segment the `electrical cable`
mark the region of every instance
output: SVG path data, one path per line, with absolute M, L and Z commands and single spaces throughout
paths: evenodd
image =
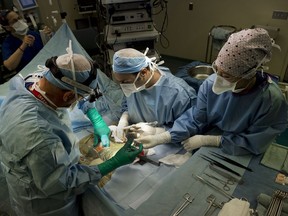
M 160 10 L 152 15 L 159 15 L 160 13 L 164 11 L 164 16 L 162 24 L 160 30 L 158 29 L 157 28 L 153 22 L 154 29 L 155 28 L 160 34 L 159 41 L 161 46 L 166 49 L 167 48 L 170 46 L 170 43 L 168 39 L 164 34 L 166 31 L 168 27 L 168 4 L 167 0 L 154 0 L 152 4 L 153 8 L 159 8 L 160 6 Z M 164 44 L 165 43 L 167 44 Z

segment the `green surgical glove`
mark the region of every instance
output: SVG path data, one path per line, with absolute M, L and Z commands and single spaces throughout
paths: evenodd
M 138 155 L 142 152 L 143 148 L 142 144 L 139 145 L 139 149 L 138 149 L 131 145 L 133 141 L 133 139 L 128 139 L 128 140 L 124 146 L 117 152 L 115 156 L 108 160 L 98 165 L 99 170 L 102 175 L 103 176 L 114 170 L 119 167 L 133 162 Z
M 99 137 L 100 137 L 102 144 L 103 147 L 108 147 L 110 146 L 110 142 L 109 138 L 110 130 L 109 128 L 101 116 L 95 108 L 92 108 L 88 110 L 86 114 L 92 123 L 94 128 L 94 146 L 95 148 L 98 144 L 98 141 Z

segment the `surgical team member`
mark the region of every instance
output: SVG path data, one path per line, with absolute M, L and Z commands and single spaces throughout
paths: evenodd
M 22 216 L 45 215 L 58 216 L 67 215 L 72 216 L 80 215 L 79 197 L 88 188 L 89 184 L 96 184 L 100 178 L 118 167 L 132 162 L 142 150 L 142 146 L 138 149 L 132 146 L 130 140 L 118 151 L 114 157 L 96 166 L 86 166 L 78 163 L 80 154 L 76 138 L 72 131 L 67 109 L 77 100 L 92 92 L 95 87 L 95 76 L 91 63 L 82 55 L 70 53 L 48 59 L 46 65 L 48 69 L 40 75 L 24 79 L 19 76 L 14 77 L 10 82 L 10 90 L 1 107 L 0 114 L 0 153 L 2 169 L 7 181 L 11 203 L 17 215 Z M 97 211 L 97 205 L 94 210 Z
M 271 59 L 271 52 L 273 44 L 266 30 L 259 28 L 254 29 L 246 29 L 231 35 L 220 51 L 213 65 L 215 73 L 205 80 L 200 87 L 197 100 L 197 105 L 191 108 L 175 121 L 172 129 L 164 133 L 140 138 L 136 141 L 143 143 L 144 148 L 149 148 L 162 143 L 183 141 L 182 143 L 187 151 L 191 151 L 202 146 L 211 146 L 220 147 L 226 153 L 234 155 L 241 155 L 251 153 L 257 155 L 263 153 L 267 147 L 287 126 L 287 103 L 277 84 L 272 80 L 270 75 L 260 70 L 261 65 Z M 222 133 L 207 135 L 212 128 L 220 130 Z
M 168 68 L 163 67 L 159 67 L 146 56 L 142 53 L 132 48 L 126 48 L 116 52 L 113 57 L 113 77 L 120 85 L 126 97 L 123 107 L 123 112 L 118 125 L 118 130 L 130 124 L 137 124 L 136 127 L 147 134 L 159 133 L 159 131 L 165 131 L 165 127 L 171 127 L 175 119 L 179 117 L 184 112 L 196 103 L 196 91 L 183 80 L 171 74 Z M 156 121 L 158 127 L 148 126 L 147 123 Z
M 18 13 L 10 10 L 1 10 L 0 22 L 1 26 L 8 34 L 4 40 L 2 44 L 2 49 L 3 63 L 6 68 L 11 71 L 15 70 L 18 72 L 28 64 L 38 53 L 43 47 L 43 44 L 39 32 L 30 30 L 26 22 L 20 17 Z M 47 27 L 45 27 L 44 32 L 51 35 L 51 30 Z

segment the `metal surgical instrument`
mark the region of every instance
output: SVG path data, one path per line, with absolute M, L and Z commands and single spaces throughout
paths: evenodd
M 209 205 L 205 211 L 203 215 L 204 216 L 212 215 L 216 209 L 216 208 L 220 208 L 220 209 L 222 208 L 224 204 L 223 202 L 219 203 L 214 202 L 216 201 L 216 200 L 215 196 L 212 194 L 208 196 L 206 200 L 209 204 Z M 215 209 L 210 210 L 213 206 L 214 208 Z
M 233 185 L 234 183 L 234 181 L 229 179 L 226 180 L 226 181 L 216 177 L 216 176 L 211 175 L 206 173 L 204 173 L 204 174 L 213 179 L 217 181 L 223 185 L 223 189 L 226 191 L 230 191 L 230 187 L 227 185 Z
M 231 175 L 223 169 L 212 164 L 209 164 L 209 168 L 220 175 L 235 182 L 238 182 L 238 184 L 242 184 L 245 182 L 242 179 L 236 178 Z
M 208 207 L 205 211 L 203 215 L 203 216 L 207 216 L 208 213 L 213 205 L 214 201 L 215 203 L 216 198 L 214 197 L 215 196 L 211 197 L 211 200 L 210 198 L 211 194 L 207 199 L 207 202 L 209 202 L 209 206 Z M 213 212 L 215 211 L 211 212 L 211 215 Z
M 218 158 L 227 162 L 234 165 L 247 170 L 251 172 L 253 172 L 251 168 L 245 166 L 229 158 L 219 154 L 215 152 L 210 152 L 210 154 L 217 158 Z
M 196 179 L 200 180 L 201 182 L 206 184 L 211 187 L 217 191 L 221 193 L 225 196 L 230 199 L 230 200 L 234 198 L 232 195 L 228 194 L 228 193 L 217 186 L 197 175 L 192 174 L 192 176 Z
M 237 172 L 233 170 L 221 163 L 215 160 L 214 160 L 211 158 L 207 156 L 202 154 L 200 157 L 214 165 L 222 168 L 223 169 L 224 169 L 229 172 L 241 177 L 241 175 Z
M 194 198 L 192 199 L 190 194 L 189 193 L 185 193 L 183 197 L 185 200 L 181 205 L 175 212 L 172 216 L 178 216 L 189 204 L 193 202 Z

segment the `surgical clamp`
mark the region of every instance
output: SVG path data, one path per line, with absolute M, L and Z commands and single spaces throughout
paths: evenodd
M 237 178 L 234 177 L 228 173 L 223 169 L 220 167 L 214 166 L 213 164 L 209 164 L 209 168 L 220 175 L 235 182 L 236 182 L 241 185 L 242 184 L 244 183 L 244 180 Z
M 205 211 L 203 215 L 203 216 L 207 216 L 208 213 L 213 205 L 214 201 L 215 202 L 216 199 L 213 195 L 213 198 L 208 200 L 208 199 L 211 195 L 207 198 L 208 203 L 209 201 L 209 206 L 208 207 Z M 211 213 L 212 214 L 214 211 Z
M 209 180 L 204 179 L 201 177 L 197 175 L 192 174 L 192 176 L 196 179 L 201 181 L 201 182 L 206 184 L 211 187 L 217 191 L 221 193 L 225 196 L 230 200 L 234 198 L 232 195 L 228 194 L 228 193 L 217 186 L 208 181 Z
M 220 179 L 215 176 L 205 173 L 204 174 L 213 179 L 217 181 L 223 185 L 223 189 L 226 191 L 230 191 L 230 187 L 227 185 L 233 185 L 234 183 L 234 181 L 230 179 L 227 179 L 227 181 Z
M 223 202 L 219 203 L 214 202 L 216 201 L 216 200 L 215 196 L 211 194 L 211 195 L 208 196 L 206 200 L 209 204 L 208 208 L 205 211 L 203 215 L 204 216 L 212 215 L 217 208 L 222 208 L 224 204 Z M 213 206 L 214 208 L 211 212 L 210 210 Z
M 182 204 L 175 212 L 172 216 L 178 216 L 189 204 L 193 202 L 194 198 L 192 199 L 191 200 L 191 195 L 189 193 L 185 193 L 183 197 L 185 200 Z

